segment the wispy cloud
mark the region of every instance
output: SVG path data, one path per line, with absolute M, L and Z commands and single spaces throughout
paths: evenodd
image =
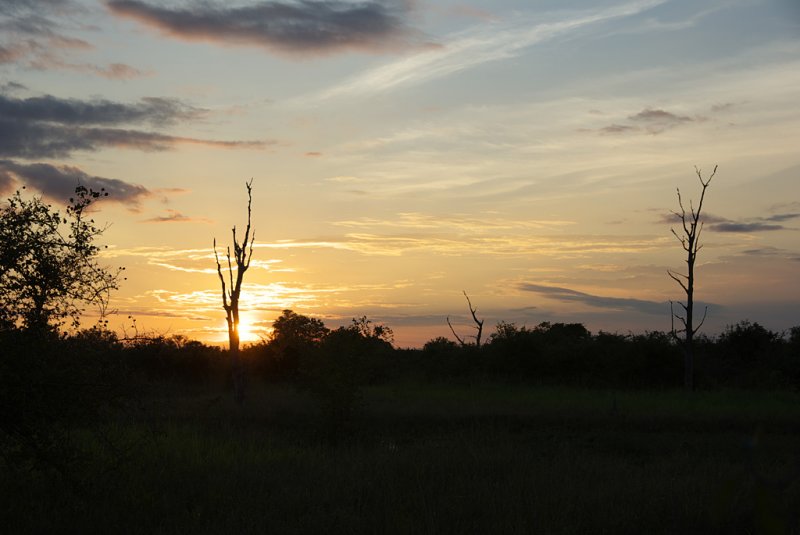
M 337 0 L 262 1 L 242 6 L 208 2 L 190 4 L 184 8 L 172 8 L 135 0 L 110 0 L 106 3 L 113 14 L 135 20 L 171 36 L 189 40 L 207 41 L 225 45 L 233 44 L 258 46 L 283 53 L 315 55 L 355 49 L 369 52 L 407 47 L 421 42 L 421 34 L 407 26 L 406 19 L 413 2 L 402 0 L 366 0 L 355 3 Z
M 213 274 L 217 273 L 213 248 L 201 249 L 178 249 L 163 247 L 139 247 L 126 249 L 111 247 L 103 252 L 105 258 L 143 258 L 148 265 L 155 266 L 172 271 L 188 273 Z M 282 259 L 270 258 L 266 259 L 254 259 L 251 265 L 251 269 L 261 269 L 273 272 L 294 272 L 293 268 L 276 268 L 276 266 L 283 263 Z M 143 222 L 150 223 L 161 223 L 174 222 L 169 220 L 172 210 L 168 210 L 167 216 L 153 218 Z M 177 213 L 176 222 L 182 222 L 182 214 Z M 198 222 L 196 218 L 188 218 L 188 222 Z M 201 218 L 199 221 L 205 223 Z
M 86 16 L 87 8 L 74 0 L 7 0 L 0 3 L 0 64 L 16 64 L 33 70 L 67 70 L 92 74 L 111 79 L 129 79 L 145 75 L 146 73 L 129 65 L 121 63 L 113 63 L 105 66 L 71 61 L 67 58 L 76 53 L 93 49 L 93 45 L 87 41 L 69 36 L 70 30 L 82 25 L 81 20 Z
M 665 0 L 640 0 L 602 9 L 577 12 L 552 22 L 539 22 L 542 18 L 516 17 L 510 22 L 493 22 L 482 24 L 442 39 L 443 46 L 426 50 L 375 69 L 320 94 L 315 98 L 321 100 L 343 96 L 357 96 L 387 91 L 403 86 L 415 85 L 473 68 L 485 63 L 506 59 L 519 55 L 528 47 L 577 30 L 590 25 L 618 18 L 632 16 L 662 4 Z
M 554 300 L 570 303 L 577 303 L 603 309 L 621 310 L 654 315 L 663 315 L 669 311 L 668 303 L 629 298 L 601 296 L 594 295 L 567 288 L 550 286 L 528 283 L 519 283 L 518 289 L 527 292 L 532 292 Z
M 146 219 L 142 222 L 149 223 L 210 223 L 211 220 L 204 218 L 197 218 L 188 216 L 178 211 L 171 209 L 167 209 L 166 214 Z
M 414 212 L 398 213 L 396 218 L 392 219 L 360 218 L 333 222 L 337 226 L 365 229 L 405 229 L 428 230 L 441 230 L 449 232 L 458 231 L 476 234 L 486 234 L 512 230 L 523 231 L 559 228 L 575 224 L 566 220 L 512 220 L 487 214 L 483 217 L 466 215 L 436 216 Z
M 256 244 L 255 248 L 280 249 L 331 249 L 349 251 L 371 256 L 400 256 L 408 254 L 435 254 L 447 256 L 458 256 L 478 252 L 485 256 L 538 256 L 563 259 L 581 258 L 593 254 L 613 254 L 640 253 L 644 251 L 660 249 L 672 243 L 668 236 L 621 236 L 533 235 L 529 233 L 516 233 L 476 234 L 472 232 L 454 233 L 435 233 L 420 231 L 412 233 L 348 233 L 343 236 L 304 240 L 287 240 L 269 243 Z

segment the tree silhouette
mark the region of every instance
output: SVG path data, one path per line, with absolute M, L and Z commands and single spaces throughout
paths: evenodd
M 240 342 L 239 329 L 240 318 L 239 313 L 239 302 L 244 274 L 250 265 L 253 252 L 254 234 L 251 229 L 252 178 L 246 185 L 248 195 L 247 216 L 247 224 L 243 240 L 239 244 L 236 233 L 236 225 L 232 229 L 233 246 L 234 248 L 233 255 L 236 265 L 235 271 L 232 260 L 230 245 L 226 251 L 230 288 L 227 287 L 217 251 L 216 238 L 213 243 L 218 275 L 221 283 L 223 307 L 226 313 L 226 320 L 229 337 L 229 350 L 231 358 L 234 395 L 237 404 L 241 405 L 244 400 L 244 371 L 240 360 L 239 349 Z M 234 270 L 236 273 L 234 280 Z
M 56 330 L 69 322 L 71 328 L 77 328 L 85 305 L 97 305 L 102 319 L 106 312 L 111 291 L 117 289 L 122 269 L 112 270 L 97 263 L 100 249 L 94 242 L 106 230 L 86 216 L 95 200 L 108 195 L 103 189 L 96 191 L 78 185 L 63 215 L 44 202 L 39 195 L 27 201 L 18 190 L 0 210 L 0 329 Z
M 467 291 L 462 291 L 468 303 L 468 306 L 473 320 L 475 324 L 476 334 L 474 337 L 476 342 L 476 348 L 480 348 L 481 344 L 483 324 L 484 324 L 484 320 L 479 320 L 476 315 L 477 309 L 472 306 L 471 301 L 466 292 Z M 467 345 L 465 339 L 458 335 L 452 325 L 448 315 L 447 320 L 448 326 L 455 337 L 462 346 Z
M 687 255 L 687 272 L 683 274 L 668 270 L 668 275 L 682 288 L 686 295 L 686 303 L 677 302 L 684 314 L 675 311 L 674 303 L 670 300 L 672 326 L 671 333 L 674 338 L 680 342 L 684 353 L 684 387 L 688 390 L 693 389 L 694 370 L 694 348 L 693 343 L 694 337 L 706 319 L 707 306 L 700 321 L 695 327 L 694 320 L 694 304 L 695 264 L 698 252 L 702 247 L 699 240 L 703 225 L 701 215 L 705 194 L 710 181 L 716 175 L 717 167 L 716 165 L 707 180 L 703 178 L 701 170 L 695 167 L 696 174 L 702 187 L 699 201 L 696 210 L 690 200 L 688 213 L 684 205 L 680 190 L 677 190 L 678 203 L 681 211 L 671 211 L 681 222 L 682 228 L 680 233 L 671 228 L 672 234 L 678 239 Z M 675 323 L 676 318 L 683 327 L 676 330 Z M 682 338 L 679 333 L 684 333 Z

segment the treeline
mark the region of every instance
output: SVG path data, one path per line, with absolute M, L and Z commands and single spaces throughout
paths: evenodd
M 249 381 L 290 382 L 319 391 L 343 383 L 371 384 L 399 380 L 446 380 L 477 379 L 608 388 L 668 388 L 681 386 L 683 367 L 681 348 L 667 332 L 648 332 L 644 334 L 592 333 L 579 323 L 544 323 L 530 327 L 500 322 L 484 344 L 460 344 L 443 337 L 432 339 L 420 349 L 395 349 L 391 327 L 373 323 L 365 317 L 354 319 L 350 325 L 329 330 L 322 321 L 287 310 L 275 321 L 271 337 L 241 350 Z M 55 354 L 59 362 L 69 359 L 93 369 L 100 365 L 145 381 L 196 383 L 227 380 L 231 367 L 225 350 L 200 343 L 182 336 L 137 336 L 123 340 L 109 330 L 90 329 L 71 336 L 35 337 L 34 343 L 20 331 L 0 331 L 6 371 L 14 360 L 25 369 L 42 354 Z M 696 340 L 696 387 L 701 388 L 800 388 L 800 326 L 779 334 L 756 323 L 744 321 L 728 327 L 716 337 L 701 337 Z
M 444 337 L 438 337 L 426 343 L 422 349 L 394 349 L 391 345 L 391 328 L 373 325 L 365 318 L 354 320 L 351 327 L 328 331 L 319 320 L 285 311 L 275 323 L 273 337 L 245 349 L 246 360 L 255 376 L 271 381 L 302 380 L 305 373 L 304 364 L 324 356 L 330 359 L 341 358 L 336 352 L 352 353 L 363 361 L 355 363 L 366 381 L 373 382 L 402 379 L 450 380 L 483 378 L 506 381 L 608 388 L 673 388 L 682 385 L 683 359 L 680 347 L 669 333 L 649 332 L 644 334 L 592 333 L 581 323 L 543 323 L 530 327 L 501 322 L 483 345 L 457 343 Z M 725 329 L 718 337 L 699 337 L 696 341 L 696 384 L 698 388 L 736 387 L 741 388 L 800 388 L 800 326 L 785 333 L 773 332 L 756 323 L 742 321 Z M 331 352 L 329 336 L 348 329 L 357 333 L 344 347 L 338 346 Z

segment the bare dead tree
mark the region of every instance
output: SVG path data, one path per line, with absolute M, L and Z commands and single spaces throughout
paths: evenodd
M 229 352 L 231 357 L 234 397 L 238 405 L 242 405 L 244 398 L 244 372 L 241 362 L 239 352 L 240 339 L 239 332 L 239 301 L 244 274 L 249 267 L 252 258 L 255 233 L 251 231 L 252 178 L 246 185 L 248 195 L 247 216 L 247 224 L 243 240 L 240 244 L 237 239 L 236 226 L 232 227 L 233 249 L 233 262 L 231 255 L 231 249 L 228 245 L 226 252 L 230 287 L 227 287 L 217 251 L 216 238 L 213 243 L 218 275 L 221 283 L 222 291 L 222 302 L 226 315 L 226 320 L 229 337 Z M 237 268 L 232 267 L 234 261 Z
M 668 275 L 679 284 L 686 296 L 686 303 L 678 302 L 682 312 L 675 312 L 674 302 L 670 301 L 671 312 L 672 336 L 681 344 L 684 354 L 684 387 L 688 390 L 693 390 L 694 362 L 694 337 L 706 319 L 707 306 L 699 323 L 695 326 L 694 309 L 695 265 L 698 252 L 702 247 L 699 240 L 703 225 L 701 217 L 705 193 L 711 180 L 716 175 L 717 167 L 716 165 L 709 177 L 704 179 L 701 170 L 695 167 L 696 174 L 702 187 L 699 201 L 696 210 L 690 200 L 688 213 L 684 205 L 679 188 L 677 194 L 680 211 L 672 211 L 673 215 L 680 220 L 682 227 L 680 233 L 671 227 L 672 234 L 678 239 L 687 255 L 686 261 L 687 267 L 686 273 L 677 273 L 668 269 Z M 676 318 L 683 327 L 676 330 L 675 322 Z
M 468 303 L 468 306 L 473 320 L 475 324 L 476 333 L 475 337 L 476 343 L 476 347 L 480 349 L 484 320 L 478 320 L 476 313 L 478 311 L 473 306 L 465 290 L 463 293 Z M 452 325 L 448 315 L 447 322 L 450 329 L 457 341 L 463 346 L 467 345 L 465 339 L 459 336 Z

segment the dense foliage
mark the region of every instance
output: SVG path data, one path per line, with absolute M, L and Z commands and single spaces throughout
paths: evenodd
M 110 291 L 117 288 L 120 271 L 109 270 L 98 263 L 99 246 L 94 241 L 104 232 L 91 218 L 87 218 L 91 205 L 107 193 L 78 186 L 63 215 L 37 196 L 26 200 L 18 190 L 0 209 L 0 329 L 19 328 L 39 331 L 58 328 L 68 322 L 77 328 L 83 307 L 87 305 L 96 305 L 104 312 Z

